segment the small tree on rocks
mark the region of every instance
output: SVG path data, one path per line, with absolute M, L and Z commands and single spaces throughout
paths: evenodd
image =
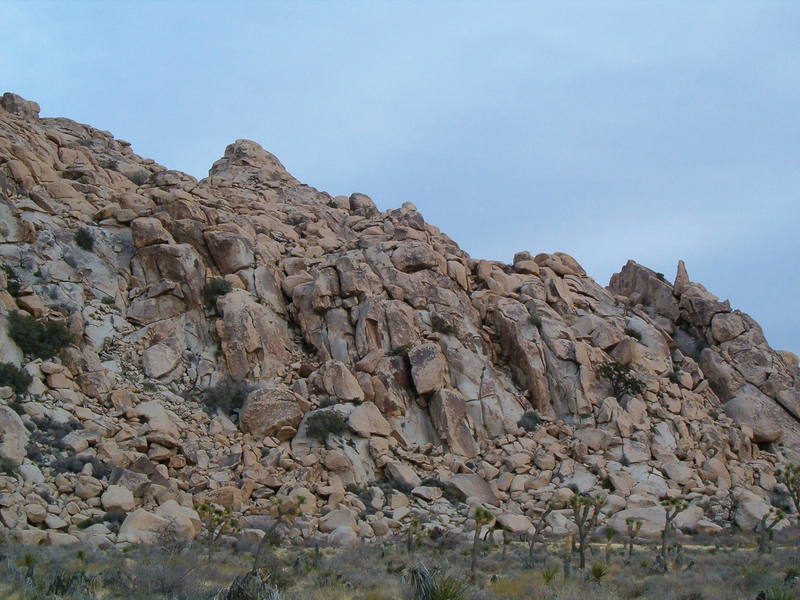
M 669 540 L 673 522 L 677 515 L 685 510 L 688 506 L 688 501 L 684 498 L 679 496 L 677 497 L 664 499 L 661 503 L 665 510 L 665 525 L 662 534 L 662 538 L 661 551 L 659 559 L 661 563 L 661 568 L 666 572 L 668 571 L 667 552 Z
M 471 573 L 471 578 L 473 582 L 476 580 L 477 560 L 478 556 L 478 550 L 480 539 L 481 528 L 492 521 L 493 517 L 491 512 L 481 506 L 476 506 L 473 512 L 472 516 L 476 523 L 473 541 L 472 555 L 470 571 Z
M 626 564 L 631 564 L 634 541 L 642 526 L 642 520 L 637 518 L 629 517 L 626 521 L 628 544 Z
M 756 527 L 759 537 L 758 554 L 771 553 L 771 542 L 775 527 L 785 518 L 785 514 L 781 509 L 772 508 L 762 516 Z
M 573 519 L 577 528 L 578 539 L 579 543 L 579 569 L 585 569 L 586 565 L 586 544 L 588 539 L 598 526 L 600 511 L 606 503 L 606 499 L 598 495 L 593 496 L 582 494 L 576 494 L 570 498 L 569 504 L 573 514 Z

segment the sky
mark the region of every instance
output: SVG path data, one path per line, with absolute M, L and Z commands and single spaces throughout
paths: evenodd
M 4 35 L 0 56 L 0 89 L 40 102 L 43 116 L 63 116 L 107 130 L 131 142 L 136 153 L 201 178 L 235 138 L 251 138 L 276 155 L 296 178 L 332 195 L 366 192 L 383 210 L 409 202 L 474 257 L 511 262 L 516 251 L 569 253 L 602 285 L 630 258 L 673 279 L 677 260 L 685 259 L 690 278 L 757 319 L 773 347 L 800 352 L 800 231 L 800 3 L 794 1 L 547 2 L 231 1 L 49 2 L 4 0 L 0 14 Z

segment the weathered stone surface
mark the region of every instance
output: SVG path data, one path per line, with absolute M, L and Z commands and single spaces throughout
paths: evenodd
M 355 518 L 350 510 L 344 509 L 338 509 L 328 513 L 320 519 L 319 524 L 320 531 L 328 533 L 344 527 L 348 528 L 355 532 L 357 528 L 357 524 Z
M 128 488 L 118 485 L 110 485 L 101 497 L 101 502 L 104 509 L 108 511 L 119 510 L 124 512 L 128 512 L 134 509 L 135 505 L 134 495 Z
M 433 396 L 429 404 L 432 421 L 441 438 L 447 441 L 450 452 L 471 458 L 478 454 L 478 447 L 472 434 L 466 423 L 467 408 L 466 403 L 460 393 L 454 390 L 439 390 Z
M 132 543 L 155 543 L 159 535 L 166 530 L 170 525 L 170 521 L 166 518 L 157 515 L 140 508 L 128 514 L 120 527 L 119 532 L 117 537 L 118 541 Z
M 422 394 L 431 393 L 444 387 L 447 363 L 437 343 L 425 343 L 411 349 L 408 354 L 409 361 L 411 365 L 411 373 L 417 393 Z
M 169 232 L 165 229 L 163 225 L 158 219 L 150 217 L 141 217 L 132 221 L 131 225 L 131 229 L 134 245 L 139 248 L 156 244 L 167 244 L 174 243 L 174 240 Z
M 451 477 L 445 481 L 446 486 L 452 490 L 460 497 L 465 500 L 472 498 L 479 502 L 496 506 L 500 506 L 500 500 L 486 481 L 479 474 L 459 474 Z
M 364 402 L 349 414 L 348 419 L 348 425 L 358 435 L 368 438 L 371 434 L 386 436 L 391 433 L 391 427 L 373 402 Z
M 622 536 L 626 535 L 627 529 L 626 519 L 630 518 L 639 519 L 642 523 L 639 535 L 646 537 L 657 537 L 662 533 L 666 520 L 666 513 L 663 507 L 657 506 L 646 508 L 637 508 L 629 509 L 618 512 L 611 517 L 608 522 L 608 526 L 615 530 L 617 535 Z
M 404 464 L 397 462 L 388 462 L 385 468 L 387 476 L 394 481 L 403 487 L 411 489 L 420 486 L 421 480 L 411 468 Z
M 169 345 L 164 343 L 158 343 L 145 350 L 142 356 L 142 363 L 145 374 L 150 377 L 157 378 L 164 376 L 177 366 L 181 356 Z
M 18 414 L 8 406 L 4 405 L 0 405 L 0 457 L 10 462 L 12 465 L 17 466 L 21 464 L 26 455 L 26 447 L 29 438 L 29 434 Z
M 303 413 L 294 394 L 287 389 L 279 387 L 269 387 L 255 390 L 248 395 L 241 410 L 239 426 L 242 431 L 259 436 L 275 435 L 282 427 L 291 427 L 296 428 L 302 418 Z

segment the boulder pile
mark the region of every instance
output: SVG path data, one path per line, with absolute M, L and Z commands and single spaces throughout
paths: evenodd
M 250 140 L 236 140 L 201 181 L 137 156 L 128 143 L 100 130 L 62 118 L 40 118 L 37 104 L 5 93 L 0 111 L 0 362 L 21 369 L 31 380 L 22 391 L 0 386 L 0 522 L 21 543 L 110 545 L 155 541 L 168 526 L 188 540 L 203 530 L 198 507 L 206 502 L 230 510 L 246 539 L 258 539 L 272 519 L 291 514 L 288 534 L 342 545 L 390 535 L 413 525 L 465 533 L 475 527 L 469 508 L 479 503 L 491 511 L 500 527 L 515 534 L 530 532 L 547 506 L 554 506 L 543 527 L 560 534 L 570 526 L 563 505 L 575 493 L 603 492 L 609 525 L 621 531 L 629 515 L 644 519 L 643 532 L 657 532 L 665 518 L 659 500 L 682 495 L 692 503 L 675 524 L 684 531 L 714 532 L 734 525 L 750 530 L 771 505 L 787 502 L 773 472 L 800 451 L 800 374 L 795 354 L 770 349 L 757 323 L 691 280 L 681 261 L 674 283 L 631 261 L 602 288 L 569 255 L 517 253 L 511 264 L 471 258 L 409 203 L 381 212 L 366 194 L 333 197 L 295 180 L 275 157 Z M 22 315 L 62 326 L 72 340 L 49 357 L 35 356 L 12 330 Z

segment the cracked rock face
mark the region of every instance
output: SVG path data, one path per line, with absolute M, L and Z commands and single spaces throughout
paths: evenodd
M 730 526 L 729 515 L 747 524 L 781 498 L 774 467 L 800 452 L 800 388 L 796 355 L 770 349 L 757 323 L 691 280 L 681 261 L 674 284 L 631 260 L 603 288 L 569 255 L 516 253 L 512 264 L 471 258 L 409 203 L 381 212 L 366 194 L 332 197 L 294 179 L 275 157 L 250 140 L 236 140 L 201 181 L 136 155 L 127 142 L 64 118 L 40 118 L 38 105 L 8 93 L 0 100 L 0 263 L 0 361 L 25 369 L 32 382 L 17 398 L 12 388 L 0 386 L 0 454 L 10 469 L 0 477 L 0 519 L 21 542 L 58 544 L 76 541 L 101 545 L 152 540 L 171 521 L 187 539 L 200 531 L 196 506 L 206 501 L 228 507 L 243 523 L 275 518 L 280 510 L 304 514 L 303 528 L 286 525 L 286 534 L 341 545 L 401 532 L 419 515 L 441 527 L 468 534 L 471 504 L 485 504 L 509 532 L 526 532 L 551 500 L 566 501 L 573 493 L 606 492 L 608 517 L 641 516 L 655 532 L 663 518 L 660 499 L 684 494 L 693 506 L 681 528 L 711 532 Z M 13 310 L 60 322 L 72 333 L 73 343 L 48 361 L 26 355 L 8 333 Z M 643 385 L 636 393 L 617 392 L 599 369 L 617 360 Z M 127 513 L 121 528 L 83 530 L 80 524 L 112 509 Z M 555 511 L 546 525 L 556 534 L 565 531 L 565 516 Z M 79 229 L 91 235 L 91 246 L 75 242 Z

